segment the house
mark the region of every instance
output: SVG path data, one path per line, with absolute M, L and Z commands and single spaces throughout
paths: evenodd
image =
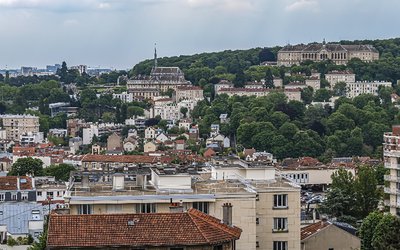
M 182 119 L 179 123 L 178 125 L 180 129 L 183 128 L 186 130 L 184 131 L 188 131 L 190 129 L 192 122 L 190 119 Z
M 108 151 L 113 150 L 121 149 L 122 147 L 121 142 L 121 138 L 118 134 L 114 133 L 112 133 L 107 139 L 107 149 Z
M 139 144 L 137 140 L 132 136 L 127 138 L 124 141 L 123 147 L 124 151 L 128 152 L 132 152 L 133 151 L 137 149 L 135 148 L 137 148 Z
M 137 137 L 138 135 L 138 133 L 136 129 L 130 129 L 129 128 L 127 137 Z
M 153 152 L 157 150 L 157 144 L 155 142 L 151 141 L 150 141 L 145 144 L 144 145 L 144 151 L 145 153 L 149 152 Z
M 219 134 L 220 127 L 219 124 L 211 124 L 211 128 L 210 137 L 213 137 Z
M 98 144 L 93 144 L 92 147 L 92 154 L 101 154 L 102 149 L 100 145 Z
M 228 116 L 228 114 L 224 113 L 225 114 L 221 114 L 219 117 L 220 121 L 221 124 L 226 123 L 230 122 L 229 121 Z
M 345 223 L 340 223 L 325 221 L 324 220 L 307 226 L 301 229 L 301 249 L 313 250 L 328 249 L 352 250 L 361 248 L 361 243 L 360 239 L 356 235 L 356 229 L 353 227 Z
M 197 126 L 194 126 L 190 128 L 188 132 L 189 138 L 187 138 L 195 141 L 197 141 L 199 138 L 199 130 Z
M 185 140 L 176 140 L 175 143 L 175 150 L 184 150 L 185 148 Z
M 208 148 L 203 154 L 204 157 L 209 158 L 210 158 L 216 155 L 216 153 L 212 148 Z
M 10 171 L 12 164 L 12 160 L 10 158 L 6 157 L 2 157 L 1 159 L 0 157 L 0 171 Z
M 157 134 L 156 129 L 152 127 L 149 127 L 145 129 L 145 139 L 152 139 L 156 138 Z
M 227 214 L 233 212 L 227 211 L 223 221 L 200 211 L 192 208 L 186 212 L 180 211 L 181 208 L 175 204 L 171 204 L 170 209 L 170 213 L 154 213 L 120 214 L 78 215 L 68 215 L 54 214 L 50 215 L 47 243 L 47 249 L 85 249 L 89 248 L 104 249 L 118 248 L 127 249 L 143 249 L 154 250 L 158 249 L 191 250 L 199 249 L 208 250 L 222 249 L 227 250 L 235 250 L 235 241 L 239 239 L 241 234 L 241 229 L 231 224 L 231 217 Z
M 158 141 L 162 142 L 163 143 L 171 139 L 164 133 L 159 133 L 161 134 L 157 135 L 155 139 Z

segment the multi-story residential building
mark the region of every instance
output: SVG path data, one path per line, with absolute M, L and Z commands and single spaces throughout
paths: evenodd
M 288 89 L 292 90 L 301 89 L 307 88 L 308 84 L 307 86 L 304 82 L 296 81 L 295 82 L 291 82 L 285 85 L 284 88 L 286 90 L 290 90 Z
M 42 132 L 30 132 L 20 135 L 19 145 L 31 145 L 44 142 L 44 133 Z
M 325 75 L 325 79 L 329 82 L 331 90 L 332 89 L 333 89 L 335 85 L 339 82 L 352 83 L 356 82 L 355 75 L 355 74 L 350 71 L 331 71 L 326 74 Z
M 221 80 L 219 83 L 214 85 L 214 89 L 215 95 L 216 95 L 220 94 L 220 90 L 223 89 L 234 88 L 234 84 L 232 82 L 225 80 Z
M 374 61 L 379 59 L 379 52 L 371 45 L 352 45 L 330 44 L 326 44 L 325 41 L 322 43 L 314 43 L 306 45 L 302 44 L 296 45 L 288 45 L 284 47 L 279 51 L 277 56 L 278 66 L 288 66 L 297 65 L 305 61 L 310 60 L 316 62 L 327 60 L 331 60 L 336 64 L 343 65 L 347 64 L 347 62 L 353 58 L 358 58 L 366 62 Z
M 89 126 L 91 127 L 85 128 L 83 128 L 82 137 L 83 140 L 82 141 L 83 145 L 88 145 L 92 143 L 92 140 L 94 136 L 99 136 L 99 129 L 97 125 L 93 125 L 93 124 Z
M 226 94 L 230 97 L 235 95 L 242 96 L 255 96 L 259 97 L 262 96 L 266 96 L 270 93 L 277 90 L 274 90 L 266 88 L 259 88 L 255 89 L 249 88 L 221 88 L 223 89 L 219 89 L 218 94 Z M 294 100 L 301 101 L 301 89 L 295 88 L 287 88 L 283 91 L 280 92 L 282 92 L 286 95 L 289 100 Z
M 74 69 L 79 71 L 78 72 L 82 75 L 83 73 L 87 73 L 88 72 L 88 68 L 87 65 L 78 65 L 74 66 L 71 66 L 70 69 Z
M 19 141 L 21 137 L 21 135 L 31 132 L 31 133 L 35 133 L 39 132 L 39 117 L 30 115 L 0 115 L 0 119 L 2 120 L 3 126 L 3 127 L 6 131 L 6 139 L 17 141 Z
M 353 98 L 359 95 L 364 94 L 371 94 L 377 96 L 378 94 L 379 87 L 392 87 L 392 83 L 390 82 L 382 82 L 378 81 L 370 82 L 365 81 L 363 82 L 358 82 L 348 83 L 346 84 L 347 88 L 346 95 L 349 98 Z
M 164 213 L 169 212 L 171 202 L 179 202 L 185 211 L 194 208 L 217 218 L 222 218 L 223 212 L 222 205 L 228 203 L 233 206 L 232 224 L 242 229 L 242 235 L 235 245 L 237 250 L 257 249 L 287 249 L 300 250 L 300 187 L 276 174 L 273 166 L 260 163 L 250 163 L 234 158 L 232 159 L 217 159 L 211 163 L 211 167 L 196 165 L 187 166 L 187 170 L 177 166 L 167 165 L 149 166 L 138 166 L 132 172 L 116 173 L 109 173 L 104 177 L 100 176 L 94 172 L 75 173 L 76 176 L 71 183 L 66 194 L 66 200 L 69 204 L 71 214 L 75 215 L 80 214 L 139 213 Z M 150 175 L 145 171 L 151 171 Z
M 118 99 L 125 103 L 128 103 L 133 102 L 133 94 L 131 93 L 123 92 L 119 94 L 113 94 L 113 98 L 116 99 Z
M 178 86 L 175 91 L 174 96 L 175 101 L 178 102 L 182 100 L 188 100 L 199 101 L 204 99 L 203 93 L 203 89 L 201 87 L 197 86 Z
M 388 205 L 390 209 L 390 213 L 394 215 L 400 216 L 400 125 L 394 125 L 391 132 L 384 133 L 383 153 L 384 159 L 384 166 L 391 171 L 390 172 L 389 175 L 385 175 L 384 179 L 389 182 L 389 187 L 384 188 L 385 193 L 389 195 L 389 200 Z
M 319 75 L 318 77 L 316 76 L 312 76 L 308 77 L 305 81 L 305 85 L 313 88 L 314 90 L 315 91 L 319 89 L 320 89 L 321 81 Z

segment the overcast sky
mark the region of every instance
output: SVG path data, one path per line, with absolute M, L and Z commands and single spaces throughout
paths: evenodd
M 400 8 L 400 0 L 220 0 L 0 0 L 0 68 L 18 68 L 23 65 L 43 67 L 48 64 L 60 63 L 65 60 L 68 65 L 86 64 L 91 67 L 104 67 L 122 69 L 130 68 L 143 59 L 152 58 L 154 43 L 157 43 L 159 57 L 234 49 L 240 49 L 320 41 L 324 38 L 328 41 L 362 39 L 390 38 L 400 36 L 398 12 Z

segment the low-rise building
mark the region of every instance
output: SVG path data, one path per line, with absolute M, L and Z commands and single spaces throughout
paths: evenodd
M 133 102 L 133 94 L 131 93 L 123 92 L 119 94 L 113 94 L 113 98 L 115 99 L 119 99 L 120 100 L 124 103 L 128 103 Z

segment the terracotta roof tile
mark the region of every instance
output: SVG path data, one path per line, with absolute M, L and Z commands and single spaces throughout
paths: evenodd
M 241 229 L 222 224 L 220 220 L 191 208 L 188 212 L 180 213 L 161 213 L 139 214 L 111 214 L 89 215 L 62 215 L 52 214 L 50 218 L 47 245 L 50 248 L 65 248 L 84 247 L 131 246 L 135 247 L 152 246 L 173 246 L 205 245 L 218 244 L 238 239 L 241 233 Z
M 307 226 L 301 229 L 301 240 L 303 240 L 315 234 L 321 230 L 322 229 L 332 224 L 329 222 L 325 222 L 321 221 Z
M 16 176 L 4 176 L 0 177 L 0 190 L 18 190 L 17 185 L 18 181 L 18 177 Z M 31 190 L 32 188 L 32 181 L 30 177 L 26 176 L 21 176 L 20 179 L 20 190 Z

